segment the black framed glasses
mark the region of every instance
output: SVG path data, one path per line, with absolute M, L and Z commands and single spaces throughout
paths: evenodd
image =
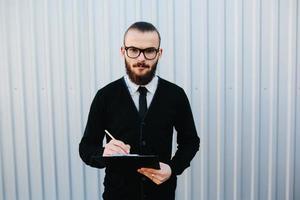
M 129 47 L 125 47 L 126 53 L 129 58 L 133 58 L 134 59 L 140 56 L 140 55 L 142 52 L 146 60 L 152 60 L 156 58 L 158 51 L 159 53 L 159 48 L 150 47 L 148 48 L 142 49 L 135 47 L 131 46 Z

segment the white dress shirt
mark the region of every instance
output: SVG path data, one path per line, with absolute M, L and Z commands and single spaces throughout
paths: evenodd
M 138 111 L 139 109 L 139 93 L 138 88 L 141 86 L 136 84 L 131 81 L 128 75 L 124 76 L 125 81 L 131 96 L 135 105 L 137 109 Z M 154 95 L 157 88 L 158 82 L 158 77 L 155 75 L 151 81 L 146 85 L 140 85 L 147 88 L 147 97 L 146 95 L 147 103 L 147 108 L 149 108 L 149 104 L 150 105 Z

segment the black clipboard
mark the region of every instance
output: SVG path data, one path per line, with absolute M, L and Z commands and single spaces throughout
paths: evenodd
M 123 168 L 134 169 L 138 169 L 143 167 L 147 168 L 160 169 L 159 160 L 158 156 L 156 155 L 147 155 L 129 154 L 115 154 L 117 155 L 107 156 L 96 157 L 96 161 L 97 159 L 101 159 L 104 162 L 106 166 L 120 166 Z

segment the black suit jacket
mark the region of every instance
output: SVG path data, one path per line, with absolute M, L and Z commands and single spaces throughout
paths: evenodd
M 150 105 L 144 119 L 140 118 L 137 110 L 131 97 L 123 77 L 109 84 L 98 91 L 93 101 L 91 106 L 85 131 L 79 146 L 80 156 L 85 163 L 93 167 L 100 168 L 106 167 L 106 173 L 104 181 L 105 190 L 103 195 L 103 199 L 112 200 L 128 199 L 133 200 L 148 199 L 163 200 L 174 199 L 176 186 L 176 176 L 182 173 L 190 164 L 190 162 L 198 150 L 200 140 L 197 134 L 189 102 L 184 90 L 176 85 L 163 79 L 159 78 L 157 89 Z M 160 161 L 169 164 L 172 170 L 172 175 L 170 179 L 161 185 L 156 185 L 150 180 L 136 172 L 128 169 L 122 169 L 118 166 L 111 166 L 107 168 L 103 162 L 96 161 L 92 156 L 98 156 L 103 154 L 103 140 L 105 136 L 105 129 L 109 130 L 116 138 L 131 146 L 131 153 L 142 154 L 154 154 L 159 156 Z M 172 148 L 173 127 L 177 132 L 177 149 L 175 155 L 171 158 Z M 110 137 L 105 139 L 109 141 Z

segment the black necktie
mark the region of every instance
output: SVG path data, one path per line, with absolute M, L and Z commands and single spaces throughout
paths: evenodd
M 144 87 L 139 87 L 138 90 L 140 94 L 139 97 L 139 114 L 142 119 L 143 119 L 147 110 L 147 99 L 146 101 L 147 89 Z

